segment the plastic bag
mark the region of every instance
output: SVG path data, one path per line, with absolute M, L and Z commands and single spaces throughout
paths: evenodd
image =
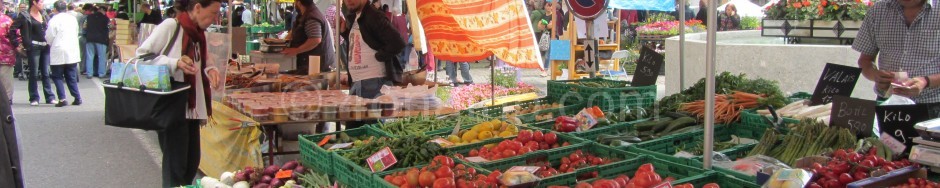
M 774 158 L 762 155 L 757 155 L 739 159 L 733 162 L 726 162 L 730 160 L 716 160 L 715 166 L 717 166 L 728 169 L 732 169 L 739 172 L 749 175 L 753 176 L 760 172 L 764 172 L 775 171 L 779 169 L 786 169 L 790 167 L 784 163 Z
M 392 86 L 386 86 L 381 89 L 383 96 L 395 101 L 396 105 L 403 110 L 431 110 L 441 108 L 443 105 L 443 101 L 436 96 L 437 87 L 414 86 L 410 85 L 404 88 Z
M 912 105 L 917 104 L 913 100 L 907 97 L 902 96 L 898 95 L 892 95 L 885 101 L 881 104 L 880 103 L 881 106 L 896 105 Z

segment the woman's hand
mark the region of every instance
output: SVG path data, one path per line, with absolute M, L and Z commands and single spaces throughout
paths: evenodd
M 194 61 L 189 57 L 185 55 L 181 57 L 177 63 L 177 68 L 182 71 L 187 75 L 195 75 L 198 70 L 196 68 L 194 64 Z
M 206 72 L 207 78 L 209 81 L 210 86 L 213 90 L 217 90 L 218 89 L 223 85 L 220 74 L 218 70 L 219 69 L 208 69 Z
M 908 80 L 902 84 L 907 87 L 897 87 L 893 89 L 894 94 L 900 95 L 911 98 L 919 96 L 927 86 L 927 81 L 922 77 L 917 77 Z

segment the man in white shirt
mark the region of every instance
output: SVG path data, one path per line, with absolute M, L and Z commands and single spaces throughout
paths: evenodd
M 249 25 L 253 25 L 254 23 L 253 14 L 253 10 L 252 6 L 245 6 L 245 9 L 243 13 L 242 14 L 242 20 L 244 24 Z
M 79 28 L 77 19 L 72 15 L 66 12 L 67 6 L 65 2 L 61 0 L 54 3 L 54 8 L 58 13 L 49 20 L 47 29 L 45 35 L 46 40 L 50 47 L 50 63 L 51 73 L 50 77 L 55 84 L 59 101 L 55 107 L 62 107 L 67 105 L 65 90 L 65 84 L 67 84 L 70 94 L 75 100 L 72 105 L 80 105 L 82 102 L 77 85 L 78 76 L 77 75 L 77 65 L 81 60 L 78 34 Z

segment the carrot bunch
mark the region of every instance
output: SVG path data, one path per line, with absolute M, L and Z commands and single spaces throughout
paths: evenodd
M 745 109 L 755 108 L 759 106 L 759 100 L 763 99 L 764 97 L 760 95 L 737 91 L 735 91 L 730 94 L 716 95 L 715 100 L 715 105 L 714 109 L 715 113 L 715 119 L 716 123 L 731 123 L 739 120 L 741 111 Z M 693 102 L 681 104 L 680 109 L 681 111 L 690 113 L 696 116 L 700 119 L 704 119 L 705 112 L 706 112 L 704 100 L 698 100 Z

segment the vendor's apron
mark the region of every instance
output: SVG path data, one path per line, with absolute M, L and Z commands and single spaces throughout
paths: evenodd
M 335 62 L 332 37 L 330 30 L 321 13 L 318 9 L 313 8 L 304 15 L 299 16 L 294 22 L 293 27 L 290 32 L 291 34 L 290 47 L 295 48 L 301 46 L 309 37 L 305 31 L 306 21 L 308 19 L 314 19 L 323 24 L 320 25 L 321 31 L 321 41 L 317 47 L 312 50 L 298 54 L 296 60 L 297 68 L 297 72 L 301 74 L 306 74 L 309 67 L 309 56 L 320 56 L 320 72 L 327 72 L 331 71 L 329 67 Z

